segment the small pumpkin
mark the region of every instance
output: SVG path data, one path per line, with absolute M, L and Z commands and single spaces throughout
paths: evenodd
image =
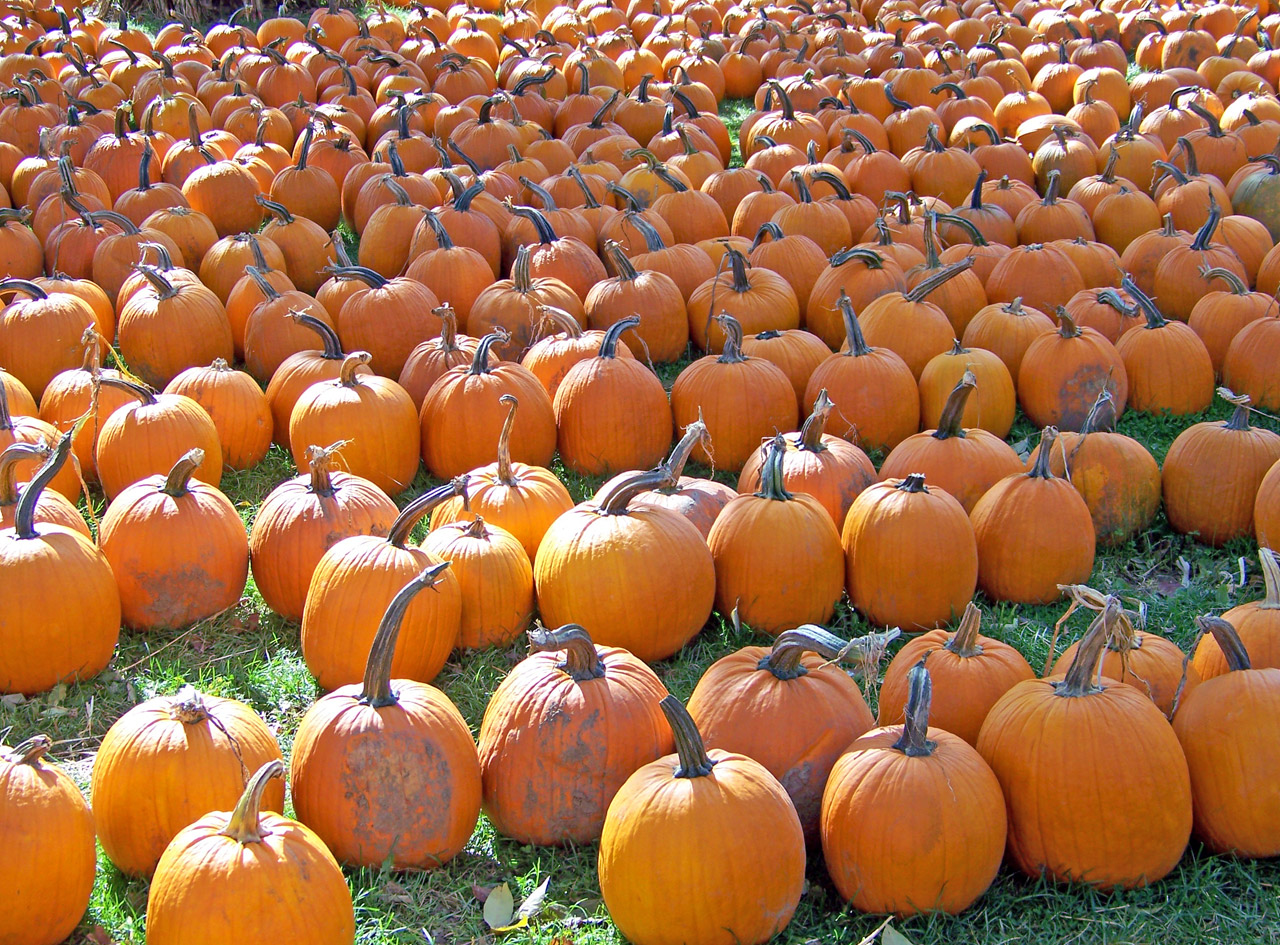
M 1267 547 L 1260 547 L 1259 554 L 1265 589 L 1263 599 L 1240 604 L 1222 613 L 1222 619 L 1228 622 L 1249 652 L 1252 665 L 1258 668 L 1269 667 L 1280 668 L 1280 559 L 1274 551 Z M 1201 636 L 1193 654 L 1190 666 L 1206 681 L 1229 671 L 1228 660 L 1217 634 L 1208 633 Z
M 188 368 L 170 381 L 164 392 L 186 395 L 204 408 L 213 422 L 221 444 L 223 465 L 242 472 L 256 465 L 264 459 L 272 441 L 273 421 L 269 403 L 262 390 L 247 373 L 233 370 L 224 359 L 215 359 L 210 366 Z
M 1098 331 L 1077 324 L 1065 308 L 1058 306 L 1057 313 L 1059 325 L 1057 331 L 1038 336 L 1028 346 L 1019 367 L 1017 385 L 1019 403 L 1029 420 L 1039 426 L 1052 425 L 1069 430 L 1079 429 L 1097 397 L 1104 388 L 1112 392 L 1117 418 L 1121 415 L 1127 402 L 1129 383 L 1123 359 L 1112 344 Z

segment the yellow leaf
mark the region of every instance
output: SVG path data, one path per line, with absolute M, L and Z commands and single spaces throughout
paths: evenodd
M 483 915 L 486 923 L 491 929 L 500 930 L 509 926 L 514 916 L 515 910 L 514 900 L 508 885 L 505 883 L 492 889 L 485 901 L 483 909 Z

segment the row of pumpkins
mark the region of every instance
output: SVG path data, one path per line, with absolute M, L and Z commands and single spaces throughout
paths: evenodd
M 400 626 L 411 601 L 437 584 L 445 565 L 428 566 L 397 592 L 378 627 L 362 682 L 338 688 L 307 710 L 294 739 L 288 782 L 297 821 L 282 817 L 284 763 L 270 729 L 247 705 L 186 689 L 130 709 L 107 733 L 92 768 L 92 813 L 71 778 L 44 760 L 52 742 L 42 735 L 0 752 L 6 887 L 15 893 L 0 922 L 9 943 L 52 945 L 66 937 L 82 916 L 95 878 L 95 838 L 124 873 L 150 878 L 146 930 L 149 943 L 262 942 L 284 935 L 321 943 L 351 943 L 355 933 L 352 900 L 339 865 L 422 870 L 443 866 L 468 843 L 482 806 L 498 833 L 535 845 L 599 842 L 599 882 L 605 904 L 622 934 L 637 943 L 763 943 L 788 925 L 803 891 L 807 844 L 820 844 L 834 886 L 859 910 L 903 914 L 964 911 L 987 890 L 1006 855 L 1023 872 L 1110 890 L 1156 883 L 1177 865 L 1193 832 L 1210 851 L 1248 857 L 1280 855 L 1280 793 L 1273 774 L 1280 757 L 1280 668 L 1255 668 L 1242 637 L 1274 659 L 1279 638 L 1280 558 L 1263 549 L 1268 598 L 1198 622 L 1202 635 L 1192 663 L 1167 710 L 1143 674 L 1160 637 L 1137 630 L 1118 599 L 1075 587 L 1078 601 L 1099 612 L 1084 636 L 1043 680 L 1010 645 L 979 633 L 979 610 L 970 604 L 956 632 L 933 631 L 909 642 L 887 667 L 877 725 L 841 658 L 891 640 L 892 634 L 846 642 L 811 624 L 783 632 L 770 647 L 749 646 L 710 665 L 684 708 L 646 664 L 622 648 L 596 645 L 580 625 L 529 632 L 533 652 L 502 681 L 486 709 L 477 746 L 461 714 L 439 689 L 391 674 Z

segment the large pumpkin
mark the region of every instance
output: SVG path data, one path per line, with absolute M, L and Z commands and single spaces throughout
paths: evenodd
M 674 695 L 660 702 L 675 734 L 676 752 L 641 767 L 627 779 L 610 804 L 603 829 L 598 862 L 600 890 L 610 914 L 622 935 L 637 945 L 681 945 L 690 941 L 712 945 L 760 945 L 788 926 L 802 893 L 805 860 L 803 830 L 786 791 L 763 765 L 743 755 L 705 747 L 695 724 Z M 715 895 L 690 895 L 697 889 L 716 891 Z
M 994 879 L 1003 856 L 1006 834 L 1006 817 L 1000 783 L 981 756 L 959 736 L 928 725 L 933 687 L 923 657 L 908 674 L 909 695 L 903 725 L 875 729 L 856 739 L 834 765 L 822 801 L 821 836 L 827 869 L 840 893 L 861 911 L 907 916 L 922 912 L 960 913 L 984 893 Z
M 418 593 L 437 586 L 448 563 L 429 565 L 394 594 L 380 622 L 369 651 L 363 683 L 344 685 L 314 703 L 299 724 L 292 751 L 290 791 L 298 818 L 316 832 L 339 861 L 352 866 L 374 867 L 388 863 L 395 869 L 430 869 L 443 865 L 460 851 L 473 832 L 480 808 L 480 772 L 475 747 L 465 721 L 446 695 L 431 685 L 409 679 L 392 679 L 392 660 L 405 611 Z
M 1090 627 L 1067 674 L 1018 683 L 993 706 L 979 733 L 977 749 L 995 772 L 1005 795 L 1009 829 L 1007 853 L 1020 870 L 1034 877 L 1043 873 L 1053 880 L 1083 882 L 1101 889 L 1130 888 L 1157 882 L 1174 868 L 1184 852 L 1192 825 L 1192 796 L 1186 760 L 1170 725 L 1152 701 L 1132 687 L 1096 674 L 1106 637 L 1106 625 L 1118 617 L 1120 602 L 1112 597 Z
M 96 862 L 94 817 L 74 781 L 62 770 L 43 761 L 53 742 L 47 735 L 37 735 L 11 748 L 0 743 L 0 839 L 6 854 L 0 861 L 0 886 L 5 892 L 5 908 L 0 911 L 0 940 L 7 945 L 57 945 L 70 935 L 86 912 L 93 886 Z
M 489 699 L 479 731 L 479 748 L 485 811 L 497 832 L 525 844 L 550 845 L 593 842 L 599 838 L 609 804 L 630 773 L 674 749 L 671 733 L 657 705 L 667 690 L 651 669 L 623 648 L 596 646 L 583 628 L 571 623 L 555 630 L 530 630 L 531 654 L 511 670 Z
M 188 685 L 171 696 L 159 696 L 134 706 L 110 727 L 94 759 L 91 792 L 98 837 L 108 858 L 126 875 L 150 877 L 166 846 L 180 830 L 211 809 L 230 806 L 242 793 L 249 773 L 282 754 L 267 724 L 248 706 L 235 700 L 203 695 Z M 284 784 L 271 783 L 264 790 L 263 806 L 276 811 L 283 811 Z

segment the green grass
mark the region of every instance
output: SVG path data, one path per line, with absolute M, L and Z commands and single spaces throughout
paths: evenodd
M 288 754 L 299 718 L 319 694 L 299 651 L 298 628 L 269 612 L 251 583 L 234 609 L 179 632 L 124 633 L 112 667 L 94 679 L 30 699 L 0 698 L 0 739 L 11 744 L 39 731 L 56 738 L 55 756 L 86 790 L 95 748 L 113 721 L 139 701 L 192 683 L 208 693 L 243 699 L 265 717 Z M 912 942 L 987 945 L 1007 943 L 1235 943 L 1276 941 L 1280 934 L 1276 913 L 1280 865 L 1207 856 L 1194 845 L 1172 875 L 1151 889 L 1110 895 L 1028 879 L 1005 869 L 980 903 L 960 917 L 928 917 L 895 924 Z M 543 879 L 551 879 L 547 906 L 530 928 L 506 937 L 518 942 L 600 945 L 621 941 L 603 908 L 596 880 L 594 846 L 555 850 L 527 847 L 496 836 L 483 816 L 465 852 L 444 868 L 430 873 L 397 874 L 378 870 L 349 870 L 361 944 L 491 942 L 474 889 L 510 882 L 518 903 Z M 1254 546 L 1245 540 L 1215 551 L 1172 533 L 1162 516 L 1151 531 L 1125 547 L 1099 554 L 1092 585 L 1148 604 L 1150 624 L 1186 649 L 1194 639 L 1193 617 L 1262 596 Z M 88 914 L 72 942 L 144 942 L 146 882 L 125 879 L 103 857 Z M 794 920 L 778 941 L 858 943 L 882 921 L 847 910 L 826 878 L 819 857 L 811 857 L 807 887 Z M 454 656 L 437 681 L 476 731 L 489 696 L 523 651 L 518 647 Z M 686 700 L 702 672 L 717 658 L 759 639 L 717 615 L 683 652 L 655 667 L 672 693 Z M 1018 646 L 1038 670 L 1047 656 L 1052 626 L 1065 607 L 1020 607 L 983 601 L 984 631 Z M 226 475 L 222 485 L 248 524 L 269 489 L 294 473 L 288 455 L 274 447 L 264 463 L 249 472 Z M 1143 441 L 1161 461 L 1177 433 L 1195 419 L 1225 419 L 1228 409 L 1219 402 L 1202 417 L 1175 419 L 1125 415 L 1119 429 Z M 831 624 L 833 631 L 850 637 L 871 630 L 857 614 L 842 604 Z M 590 496 L 601 483 L 557 468 L 576 500 Z M 721 110 L 736 142 L 736 128 L 751 107 L 738 101 Z M 1021 417 L 1009 441 L 1033 444 L 1036 431 Z M 1079 636 L 1087 620 L 1081 614 L 1070 622 L 1058 649 Z M 660 366 L 659 373 L 668 388 L 687 358 L 676 366 Z M 401 502 L 435 484 L 421 474 Z M 1241 557 L 1249 564 L 1247 585 L 1238 586 Z M 716 477 L 731 484 L 735 478 L 718 471 Z M 875 680 L 868 681 L 872 704 Z

